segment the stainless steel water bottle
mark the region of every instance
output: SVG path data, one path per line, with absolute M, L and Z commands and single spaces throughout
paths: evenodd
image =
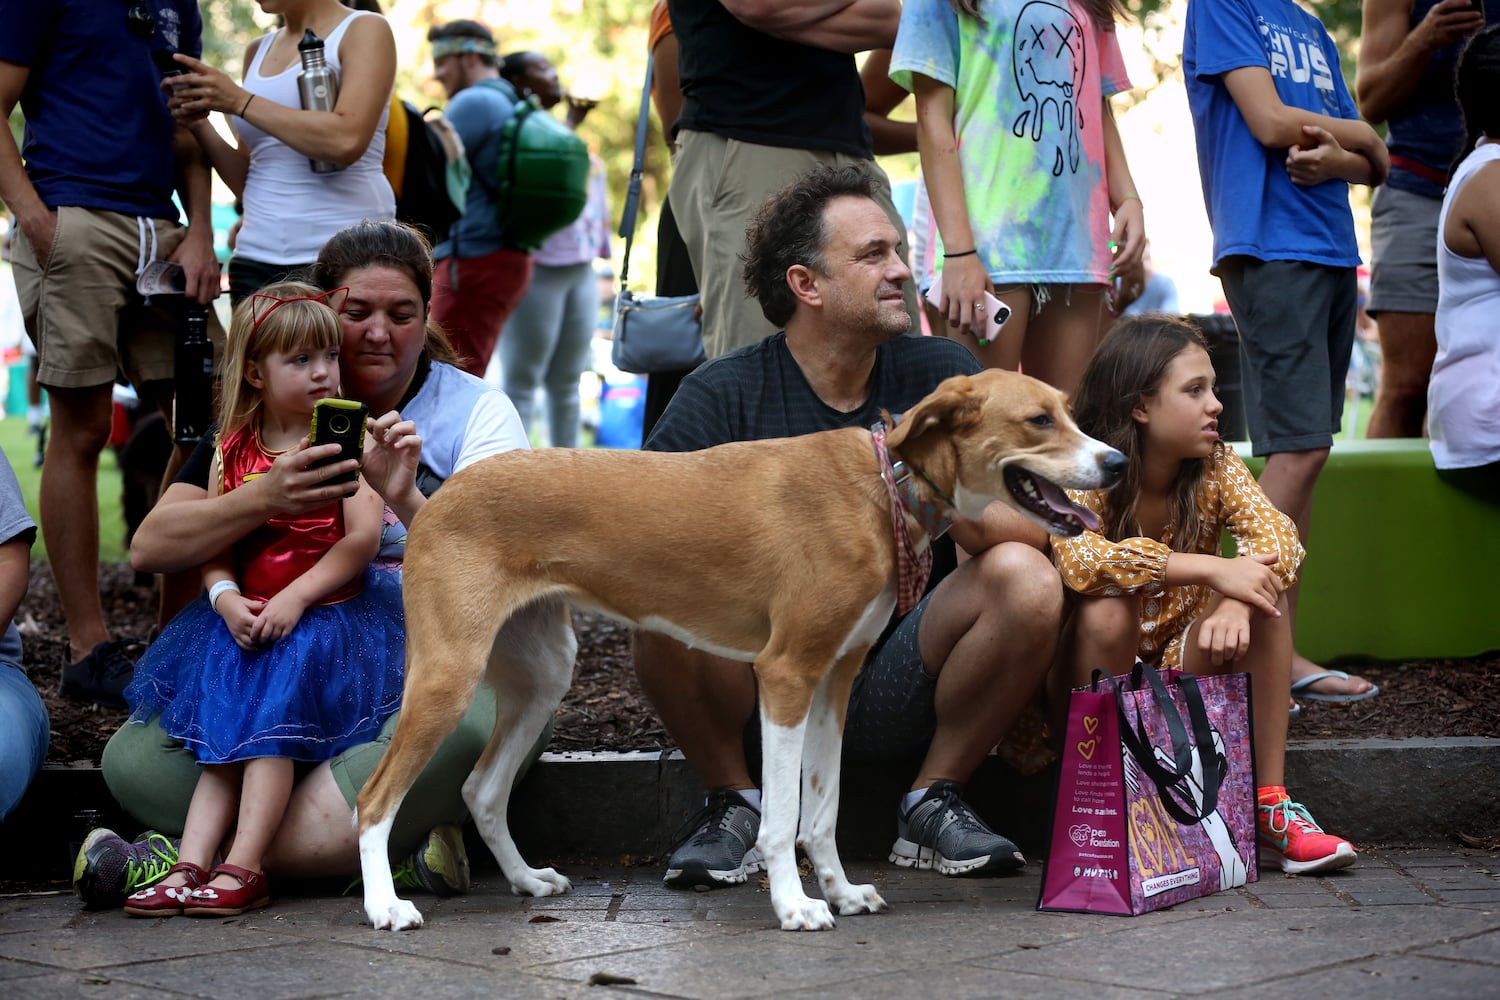
M 174 384 L 173 437 L 176 444 L 194 444 L 207 434 L 213 419 L 213 375 L 214 353 L 207 332 L 208 306 L 190 302 L 186 308 L 186 317 L 182 334 L 177 340 L 174 356 Z
M 302 67 L 297 78 L 301 106 L 304 110 L 333 111 L 337 98 L 337 81 L 333 72 L 326 64 L 324 42 L 315 32 L 308 28 L 298 46 Z M 341 165 L 331 162 L 309 158 L 311 168 L 314 173 L 330 173 L 342 169 Z

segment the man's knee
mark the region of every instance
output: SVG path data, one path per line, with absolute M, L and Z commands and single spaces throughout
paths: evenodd
M 112 396 L 110 386 L 82 388 L 48 389 L 51 414 L 49 448 L 57 448 L 64 454 L 93 458 L 100 454 L 107 445 L 113 426 Z
M 975 584 L 994 597 L 993 606 L 1002 607 L 1019 619 L 1056 632 L 1060 623 L 1063 603 L 1063 585 L 1060 575 L 1045 554 L 1033 546 L 1019 542 L 1007 542 L 989 548 L 975 558 L 980 562 Z

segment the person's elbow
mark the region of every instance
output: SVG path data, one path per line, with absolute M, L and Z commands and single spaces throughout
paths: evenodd
M 359 161 L 369 147 L 372 136 L 357 134 L 342 135 L 337 133 L 332 136 L 332 145 L 323 158 L 342 167 L 348 167 Z

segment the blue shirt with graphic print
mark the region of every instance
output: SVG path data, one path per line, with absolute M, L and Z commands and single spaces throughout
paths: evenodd
M 1340 267 L 1358 266 L 1359 256 L 1345 180 L 1329 180 L 1313 186 L 1294 186 L 1285 168 L 1286 149 L 1267 149 L 1255 138 L 1224 83 L 1223 75 L 1235 69 L 1259 66 L 1269 71 L 1280 99 L 1287 106 L 1339 118 L 1358 119 L 1358 111 L 1342 77 L 1337 49 L 1318 19 L 1289 0 L 1189 0 L 1182 56 L 1205 200 L 1212 229 L 1214 269 L 1228 256 L 1244 255 L 1263 260 L 1295 260 Z

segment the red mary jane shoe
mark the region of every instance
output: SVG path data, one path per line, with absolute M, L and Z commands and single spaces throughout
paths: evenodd
M 152 917 L 175 916 L 183 913 L 185 903 L 195 889 L 210 880 L 210 874 L 204 869 L 194 863 L 179 861 L 170 868 L 162 880 L 174 873 L 184 873 L 188 882 L 181 886 L 165 886 L 159 883 L 136 892 L 128 897 L 124 905 L 124 912 L 133 916 Z
M 194 890 L 183 904 L 183 913 L 187 916 L 212 917 L 236 916 L 250 910 L 266 906 L 270 902 L 269 885 L 264 874 L 231 864 L 219 864 L 203 880 L 205 884 Z M 227 875 L 242 883 L 238 889 L 216 888 L 207 884 L 220 875 Z

